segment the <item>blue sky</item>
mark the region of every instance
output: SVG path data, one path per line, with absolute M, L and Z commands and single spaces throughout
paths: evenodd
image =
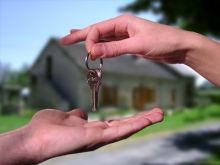
M 71 28 L 79 29 L 84 28 L 92 24 L 115 17 L 122 14 L 118 9 L 134 1 L 135 0 L 18 0 L 0 0 L 0 59 L 1 63 L 10 65 L 12 69 L 20 69 L 25 64 L 32 65 L 42 49 L 51 36 L 60 38 L 68 34 Z M 160 16 L 156 16 L 151 13 L 139 13 L 137 16 L 151 20 L 156 22 Z M 202 81 L 202 77 L 198 77 L 198 81 Z
M 18 0 L 20 1 L 12 0 L 1 0 L 1 19 L 0 17 L 1 25 L 1 38 L 0 42 L 1 50 L 1 60 L 2 62 L 11 64 L 11 67 L 17 69 L 21 67 L 25 63 L 31 65 L 45 44 L 51 36 L 60 37 L 64 36 L 68 34 L 71 28 L 76 28 L 80 29 L 101 21 L 115 17 L 121 14 L 118 10 L 121 7 L 133 1 L 129 0 L 105 0 L 107 1 L 99 0 L 35 0 Z M 144 17 L 155 21 L 156 17 L 151 14 L 140 14 Z

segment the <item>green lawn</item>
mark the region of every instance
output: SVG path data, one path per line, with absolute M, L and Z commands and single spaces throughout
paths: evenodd
M 2 133 L 10 131 L 20 127 L 27 124 L 31 119 L 31 117 L 22 117 L 14 115 L 9 115 L 11 116 L 0 116 L 0 133 Z

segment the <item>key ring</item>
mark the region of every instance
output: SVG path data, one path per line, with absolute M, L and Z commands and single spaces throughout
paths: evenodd
M 88 70 L 91 70 L 88 65 L 88 58 L 90 54 L 90 52 L 89 52 L 86 57 L 85 60 L 86 66 Z M 101 57 L 100 59 L 100 69 L 101 69 L 103 65 L 103 61 Z

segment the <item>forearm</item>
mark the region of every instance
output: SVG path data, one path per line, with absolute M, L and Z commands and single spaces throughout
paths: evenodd
M 206 37 L 196 33 L 190 32 L 188 32 L 189 34 L 187 38 L 189 44 L 189 48 L 185 59 L 185 64 L 192 68 L 193 69 L 208 80 L 220 88 L 220 43 L 214 41 Z
M 26 126 L 23 127 L 10 132 L 2 134 L 0 134 L 0 164 L 3 165 L 12 165 L 10 164 L 17 165 L 31 165 L 35 164 L 33 160 L 33 157 L 32 152 L 33 154 L 32 148 L 28 148 L 29 138 L 28 140 L 27 131 L 28 133 L 27 128 Z

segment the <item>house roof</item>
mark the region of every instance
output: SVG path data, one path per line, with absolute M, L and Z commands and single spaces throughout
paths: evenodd
M 180 72 L 180 68 L 179 70 L 166 64 L 156 62 L 130 55 L 125 55 L 115 58 L 109 58 L 103 59 L 103 65 L 102 70 L 103 72 L 116 73 L 126 74 L 133 75 L 145 76 L 153 78 L 172 79 L 178 79 L 179 77 L 186 76 L 191 76 L 193 75 L 189 72 L 190 73 L 184 72 Z M 75 61 L 76 61 L 77 65 L 81 67 L 82 69 L 86 69 L 85 60 L 86 55 L 87 57 L 87 52 L 85 48 L 85 44 L 84 43 L 80 43 L 66 46 L 62 45 L 58 39 L 53 38 L 48 42 L 55 42 L 69 57 Z M 100 61 L 98 59 L 95 61 L 88 61 L 88 64 L 90 68 L 98 68 L 99 66 Z

